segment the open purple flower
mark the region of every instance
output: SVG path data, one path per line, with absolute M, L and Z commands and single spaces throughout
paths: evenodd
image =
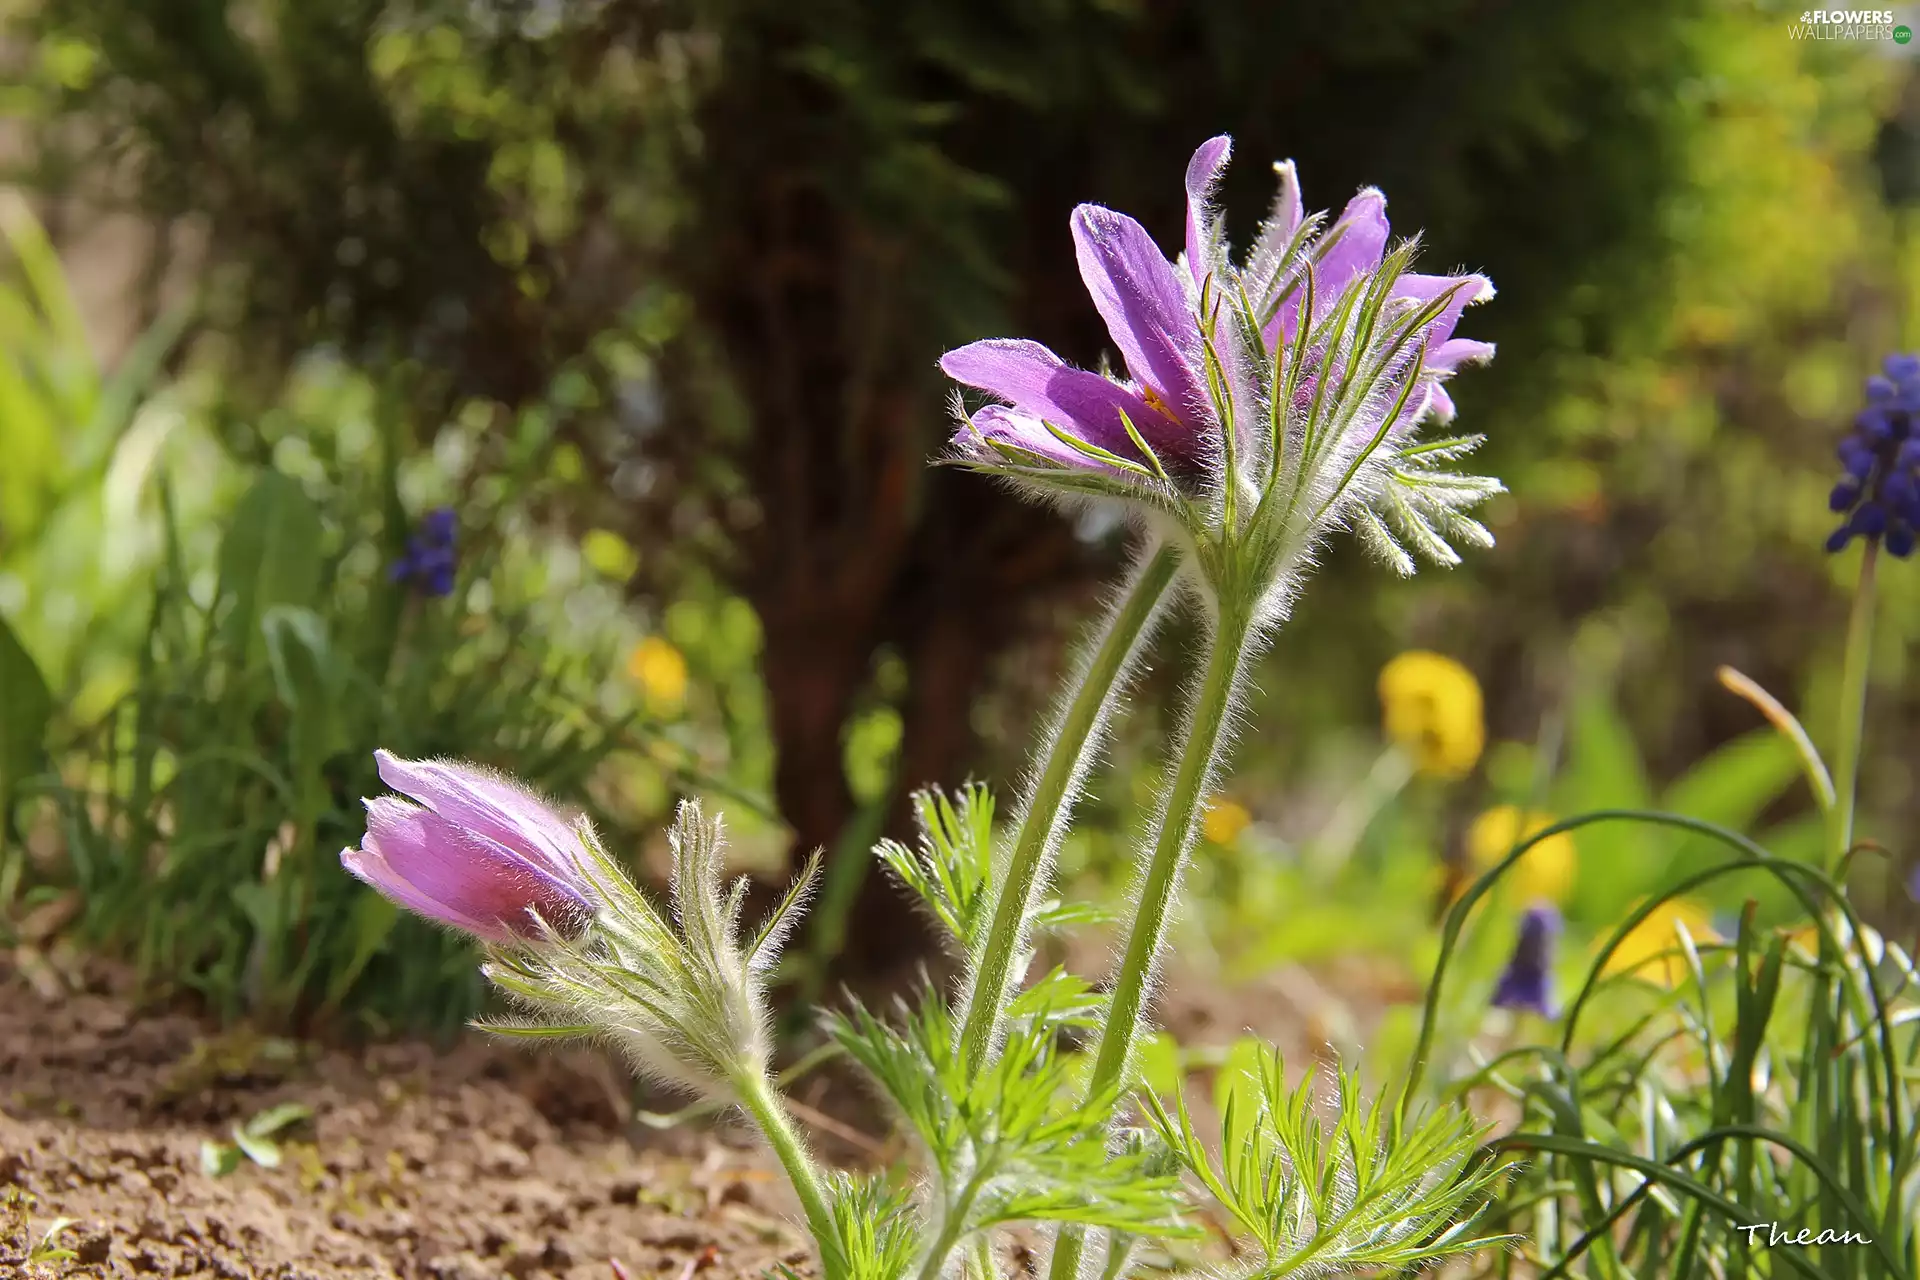
M 1292 163 L 1279 165 L 1281 192 L 1244 265 L 1235 265 L 1212 197 L 1232 150 L 1224 135 L 1202 144 L 1188 164 L 1184 253 L 1170 262 L 1138 221 L 1100 206 L 1082 204 L 1069 219 L 1081 276 L 1124 365 L 1124 378 L 1075 369 L 1041 344 L 1012 338 L 974 342 L 942 357 L 944 373 L 997 399 L 966 415 L 954 442 L 962 461 L 1054 489 L 1183 500 L 1249 486 L 1258 492 L 1283 479 L 1313 497 L 1307 509 L 1326 512 L 1357 475 L 1370 500 L 1380 478 L 1364 466 L 1383 442 L 1382 464 L 1423 416 L 1452 417 L 1453 403 L 1439 383 L 1463 364 L 1491 356 L 1491 345 L 1452 337 L 1464 307 L 1493 293 L 1482 275 L 1428 276 L 1405 273 L 1406 251 L 1388 255 L 1389 228 L 1380 192 L 1363 190 L 1329 227 L 1323 215 L 1305 216 Z M 1274 413 L 1268 399 L 1283 388 L 1289 402 Z
M 402 760 L 383 750 L 374 753 L 382 780 L 411 800 L 388 796 L 365 800 L 368 830 L 360 848 L 343 850 L 341 860 L 346 869 L 403 908 L 493 942 L 538 939 L 541 935 L 535 916 L 562 932 L 578 928 L 592 916 L 599 894 L 585 868 L 582 835 L 543 801 L 507 778 L 467 763 Z
M 1371 187 L 1357 193 L 1330 227 L 1319 231 L 1325 215 L 1306 218 L 1292 161 L 1275 166 L 1281 181 L 1279 194 L 1249 258 L 1246 281 L 1262 321 L 1262 343 L 1269 357 L 1293 343 L 1310 285 L 1314 303 L 1311 323 L 1324 323 L 1333 316 L 1346 290 L 1382 269 L 1391 237 L 1385 195 Z M 1456 409 L 1442 382 L 1464 365 L 1490 360 L 1496 348 L 1490 343 L 1452 337 L 1466 307 L 1495 296 L 1491 280 L 1480 274 L 1426 275 L 1408 272 L 1398 275 L 1387 292 L 1390 299 L 1424 305 L 1445 298 L 1443 307 L 1422 328 L 1418 341 L 1425 349 L 1421 385 L 1402 415 L 1409 424 L 1430 413 L 1441 421 L 1452 420 Z M 1212 220 L 1206 201 L 1227 157 L 1222 153 L 1211 178 L 1197 185 L 1189 174 L 1190 222 Z M 1190 242 L 1224 246 L 1224 236 L 1217 231 L 1190 235 Z
M 1846 474 L 1830 494 L 1830 509 L 1847 517 L 1826 543 L 1829 552 L 1839 552 L 1856 536 L 1880 541 L 1891 555 L 1902 559 L 1914 553 L 1920 522 L 1920 355 L 1896 354 L 1885 358 L 1883 374 L 1867 379 L 1867 406 L 1857 417 L 1853 428 L 1836 449 Z
M 1496 986 L 1491 1002 L 1494 1007 L 1535 1013 L 1544 1018 L 1555 1017 L 1551 990 L 1554 946 L 1561 926 L 1559 914 L 1551 905 L 1540 903 L 1527 909 L 1521 916 L 1518 937 L 1514 951 Z
M 1206 392 L 1200 327 L 1188 291 L 1139 222 L 1095 205 L 1076 208 L 1070 221 L 1081 274 L 1134 381 L 1116 380 L 1069 366 L 1046 347 L 1028 340 L 998 339 L 976 342 L 948 353 L 939 364 L 950 377 L 1007 401 L 980 409 L 955 441 L 966 451 L 990 441 L 1067 467 L 1104 468 L 1099 458 L 1073 440 L 1143 468 L 1148 460 L 1132 440 L 1136 433 L 1168 468 L 1197 473 L 1205 464 L 1219 426 Z

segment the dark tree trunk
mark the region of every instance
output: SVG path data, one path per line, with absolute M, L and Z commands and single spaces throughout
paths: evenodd
M 766 637 L 764 667 L 777 755 L 775 797 L 794 833 L 793 854 L 836 848 L 857 809 L 843 772 L 842 734 L 883 644 L 903 657 L 907 671 L 897 792 L 888 803 L 886 834 L 910 836 L 910 791 L 930 784 L 957 785 L 976 756 L 971 712 L 996 656 L 1038 618 L 1037 597 L 1079 576 L 1085 559 L 1065 522 L 981 477 L 927 466 L 951 429 L 937 372 L 947 249 L 935 225 L 905 221 L 884 187 L 860 190 L 874 161 L 832 90 L 796 66 L 779 33 L 762 32 L 759 39 L 735 32 L 726 91 L 707 102 L 699 197 L 706 225 L 719 231 L 691 272 L 696 311 L 719 341 L 730 378 L 744 397 L 751 421 L 740 456 L 760 517 L 741 537 L 737 582 L 759 614 Z M 861 985 L 887 985 L 928 954 L 922 919 L 858 849 L 846 851 L 863 860 L 863 879 L 847 925 L 838 976 Z M 1048 247 L 1057 257 L 1063 226 Z

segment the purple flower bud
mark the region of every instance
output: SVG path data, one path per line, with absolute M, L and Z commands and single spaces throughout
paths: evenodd
M 542 800 L 506 778 L 471 764 L 433 761 L 405 761 L 383 750 L 374 753 L 382 780 L 417 803 L 391 796 L 366 800 L 367 832 L 360 848 L 343 850 L 340 858 L 347 870 L 402 907 L 496 943 L 540 938 L 534 914 L 561 931 L 577 930 L 593 915 L 597 892 L 585 868 L 582 835 Z
M 1902 521 L 1890 525 L 1884 536 L 1883 543 L 1888 553 L 1897 558 L 1904 559 L 1911 555 L 1915 546 L 1915 533 L 1912 526 Z
M 429 596 L 443 597 L 451 593 L 455 584 L 457 565 L 456 545 L 457 519 L 452 508 L 437 508 L 422 518 L 416 534 L 409 539 L 406 554 L 391 566 L 389 576 L 392 581 L 410 583 Z
M 1884 531 L 1887 523 L 1887 514 L 1885 508 L 1875 501 L 1863 502 L 1850 519 L 1850 527 L 1854 533 L 1869 537 L 1877 536 Z
M 1866 396 L 1870 402 L 1877 404 L 1892 400 L 1897 392 L 1896 384 L 1888 378 L 1880 375 L 1873 375 L 1868 378 L 1866 384 Z
M 1870 408 L 1859 413 L 1855 420 L 1855 426 L 1869 447 L 1885 442 L 1892 438 L 1892 428 L 1888 412 L 1879 408 Z
M 1880 496 L 1889 507 L 1896 511 L 1902 510 L 1912 504 L 1920 489 L 1912 472 L 1905 470 L 1893 470 L 1885 478 L 1880 487 Z
M 1859 484 L 1851 479 L 1841 481 L 1830 493 L 1830 509 L 1835 512 L 1849 512 L 1859 499 L 1861 491 Z
M 442 507 L 429 512 L 421 521 L 421 536 L 430 542 L 451 548 L 455 539 L 457 527 L 457 516 L 452 508 Z
M 1906 353 L 1895 353 L 1886 357 L 1883 363 L 1883 368 L 1887 377 L 1896 382 L 1903 382 L 1920 376 L 1920 354 Z
M 1850 526 L 1844 525 L 1832 533 L 1826 541 L 1825 548 L 1829 553 L 1838 553 L 1846 547 L 1853 536 L 1853 532 Z
M 1857 435 L 1848 435 L 1842 439 L 1836 447 L 1836 453 L 1848 473 L 1857 480 L 1864 481 L 1870 474 L 1877 457 L 1874 447 Z
M 1561 926 L 1559 913 L 1549 904 L 1539 902 L 1522 913 L 1515 949 L 1496 986 L 1491 1002 L 1497 1008 L 1530 1011 L 1548 1019 L 1555 1016 L 1551 992 L 1554 945 Z

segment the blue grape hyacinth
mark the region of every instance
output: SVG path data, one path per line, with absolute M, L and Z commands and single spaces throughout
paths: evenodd
M 428 513 L 421 521 L 417 532 L 409 538 L 406 553 L 391 566 L 390 577 L 393 581 L 408 583 L 430 597 L 444 597 L 452 592 L 457 568 L 456 547 L 457 517 L 451 508 L 441 508 Z
M 1828 539 L 1827 550 L 1838 553 L 1856 536 L 1881 542 L 1890 554 L 1904 559 L 1913 553 L 1920 524 L 1920 354 L 1897 353 L 1886 358 L 1882 374 L 1867 379 L 1867 406 L 1857 417 L 1853 428 L 1836 449 L 1846 474 L 1830 493 L 1831 510 L 1845 515 L 1845 521 Z
M 1515 948 L 1507 966 L 1499 978 L 1491 1003 L 1495 1008 L 1531 1012 L 1548 1019 L 1556 1016 L 1551 987 L 1555 945 L 1561 926 L 1560 914 L 1549 903 L 1536 903 L 1522 914 Z

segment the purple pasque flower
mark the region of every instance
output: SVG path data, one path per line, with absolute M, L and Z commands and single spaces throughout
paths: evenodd
M 1856 418 L 1853 428 L 1836 449 L 1846 474 L 1830 493 L 1830 508 L 1847 519 L 1827 540 L 1828 552 L 1839 552 L 1856 536 L 1880 541 L 1890 554 L 1902 559 L 1913 554 L 1920 525 L 1920 354 L 1894 354 L 1885 359 L 1882 373 L 1866 380 L 1867 407 Z
M 1281 192 L 1244 265 L 1233 262 L 1213 195 L 1232 151 L 1229 138 L 1217 136 L 1198 148 L 1187 167 L 1184 253 L 1170 262 L 1138 221 L 1099 206 L 1081 205 L 1069 219 L 1081 276 L 1124 364 L 1124 378 L 1078 370 L 1037 342 L 1007 339 L 979 341 L 946 354 L 940 367 L 955 380 L 997 398 L 967 415 L 954 441 L 960 461 L 1047 489 L 1153 499 L 1219 527 L 1259 507 L 1232 496 L 1246 490 L 1257 498 L 1283 482 L 1310 501 L 1273 504 L 1314 524 L 1354 496 L 1364 505 L 1379 500 L 1398 474 L 1425 473 L 1436 457 L 1401 467 L 1399 449 L 1420 418 L 1452 416 L 1453 404 L 1440 384 L 1455 368 L 1493 353 L 1490 345 L 1452 337 L 1462 311 L 1493 291 L 1481 275 L 1425 276 L 1405 272 L 1411 245 L 1389 252 L 1383 196 L 1363 190 L 1330 227 L 1323 215 L 1305 216 L 1292 163 L 1278 165 Z M 1395 510 L 1421 523 L 1413 543 L 1428 552 L 1471 522 L 1454 521 L 1451 510 L 1498 488 L 1434 484 Z M 1201 512 L 1192 499 L 1218 497 Z
M 456 546 L 457 532 L 457 516 L 451 508 L 437 508 L 422 518 L 415 534 L 409 537 L 406 553 L 390 567 L 389 578 L 396 582 L 406 582 L 429 596 L 444 597 L 453 591 L 457 566 Z
M 1555 944 L 1561 927 L 1560 916 L 1554 907 L 1546 903 L 1536 903 L 1521 914 L 1515 949 L 1497 983 L 1491 1002 L 1495 1008 L 1533 1012 L 1544 1018 L 1556 1017 L 1551 991 Z
M 1338 307 L 1345 291 L 1383 269 L 1391 236 L 1384 193 L 1369 187 L 1357 193 L 1330 227 L 1322 214 L 1306 217 L 1293 161 L 1275 165 L 1281 190 L 1249 256 L 1246 274 L 1249 292 L 1261 319 L 1262 345 L 1269 356 L 1294 342 L 1309 286 L 1314 300 L 1312 321 L 1325 322 Z M 1418 341 L 1425 347 L 1420 394 L 1407 405 L 1406 416 L 1412 422 L 1429 413 L 1440 421 L 1451 421 L 1456 409 L 1443 381 L 1463 366 L 1492 359 L 1494 344 L 1452 336 L 1466 307 L 1494 297 L 1492 281 L 1480 274 L 1439 275 L 1399 272 L 1387 292 L 1390 301 L 1424 305 L 1444 299 L 1443 307 L 1422 326 Z M 1195 237 L 1204 243 L 1223 244 L 1224 237 L 1217 233 Z
M 381 749 L 374 754 L 382 780 L 411 800 L 390 796 L 366 799 L 367 831 L 360 848 L 341 852 L 344 868 L 401 907 L 495 943 L 535 940 L 543 936 L 539 921 L 563 932 L 576 930 L 593 916 L 600 894 L 587 870 L 584 834 L 534 794 L 501 775 L 467 763 L 403 760 Z

